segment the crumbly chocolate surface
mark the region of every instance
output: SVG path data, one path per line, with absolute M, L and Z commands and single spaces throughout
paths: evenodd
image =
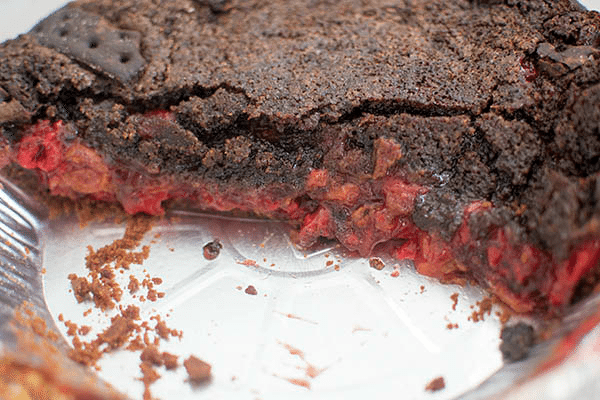
M 463 225 L 464 209 L 474 202 L 489 202 L 495 206 L 469 216 L 468 225 L 474 241 L 486 237 L 494 227 L 508 226 L 511 234 L 507 242 L 531 244 L 557 263 L 565 261 L 578 244 L 600 235 L 600 140 L 597 134 L 600 121 L 600 17 L 567 0 L 477 1 L 366 1 L 263 2 L 255 0 L 185 1 L 80 0 L 58 11 L 27 34 L 0 45 L 0 146 L 16 146 L 31 125 L 47 119 L 70 124 L 61 130 L 61 143 L 81 143 L 97 152 L 108 166 L 101 165 L 86 149 L 75 148 L 69 160 L 87 160 L 97 181 L 106 186 L 107 168 L 126 169 L 122 182 L 133 182 L 140 176 L 218 188 L 224 194 L 266 187 L 273 198 L 296 198 L 300 208 L 316 214 L 325 203 L 337 237 L 346 245 L 352 242 L 348 225 L 359 226 L 373 206 L 387 201 L 387 192 L 369 181 L 393 176 L 428 189 L 415 191 L 408 215 L 417 228 L 450 241 Z M 345 190 L 314 198 L 305 191 L 313 171 L 327 171 Z M 505 290 L 526 289 L 536 297 L 535 282 L 552 272 L 541 268 Z M 84 194 L 95 190 L 76 174 L 71 187 Z M 374 236 L 370 245 L 354 248 L 364 254 L 385 237 Z M 488 276 L 476 270 L 472 273 L 492 285 Z M 53 169 L 53 160 L 46 160 L 39 168 Z M 360 196 L 367 200 L 358 205 L 349 200 Z M 141 209 L 124 206 L 133 213 Z M 159 199 L 170 198 L 160 191 Z

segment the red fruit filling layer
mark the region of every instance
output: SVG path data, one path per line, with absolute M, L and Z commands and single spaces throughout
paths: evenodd
M 600 240 L 592 238 L 579 244 L 566 260 L 557 260 L 549 253 L 526 243 L 518 243 L 506 227 L 499 226 L 491 229 L 486 239 L 476 239 L 471 236 L 468 221 L 471 214 L 485 212 L 494 206 L 488 202 L 476 202 L 465 208 L 462 224 L 451 240 L 443 240 L 438 234 L 423 231 L 415 226 L 411 218 L 416 197 L 427 192 L 428 188 L 384 174 L 396 159 L 397 145 L 391 142 L 381 146 L 372 179 L 353 182 L 337 176 L 331 176 L 327 170 L 314 170 L 307 176 L 304 192 L 287 194 L 275 186 L 250 190 L 231 187 L 224 189 L 213 183 L 191 182 L 182 183 L 171 177 L 151 176 L 133 169 L 129 170 L 108 163 L 94 150 L 77 141 L 64 140 L 71 128 L 62 122 L 41 121 L 26 129 L 13 157 L 23 167 L 37 171 L 42 181 L 53 194 L 75 198 L 86 196 L 101 200 L 120 203 L 128 213 L 142 212 L 154 215 L 163 214 L 162 202 L 169 199 L 186 198 L 198 207 L 219 211 L 242 210 L 273 217 L 283 217 L 300 224 L 296 239 L 301 246 L 311 246 L 321 237 L 337 239 L 347 248 L 364 256 L 368 256 L 376 245 L 394 239 L 393 254 L 397 259 L 413 259 L 418 272 L 448 282 L 463 282 L 467 279 L 474 279 L 487 287 L 499 298 L 518 312 L 548 311 L 568 305 L 578 281 L 600 262 Z M 149 119 L 174 120 L 170 112 L 158 111 L 144 115 Z M 305 208 L 298 199 L 307 196 L 319 203 L 317 210 Z

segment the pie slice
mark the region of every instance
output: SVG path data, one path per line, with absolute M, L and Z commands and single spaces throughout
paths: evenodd
M 79 0 L 54 13 L 27 33 L 0 46 L 0 165 L 16 164 L 36 172 L 42 185 L 53 195 L 119 202 L 128 213 L 163 214 L 165 200 L 178 199 L 207 210 L 248 212 L 271 218 L 284 218 L 296 225 L 298 245 L 309 246 L 322 238 L 335 238 L 349 249 L 367 257 L 379 243 L 387 243 L 396 257 L 414 259 L 418 272 L 450 282 L 475 280 L 517 311 L 556 315 L 600 276 L 600 16 L 570 1 L 364 0 L 263 1 L 255 0 Z

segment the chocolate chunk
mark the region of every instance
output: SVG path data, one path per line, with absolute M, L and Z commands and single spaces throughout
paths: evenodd
M 500 345 L 500 349 L 503 355 L 504 360 L 510 362 L 518 361 L 524 359 L 529 353 L 529 351 L 534 342 L 534 331 L 533 327 L 523 322 L 520 322 L 515 325 L 504 327 L 501 333 L 502 342 Z
M 373 257 L 369 259 L 369 263 L 370 267 L 375 269 L 378 270 L 382 270 L 385 266 L 384 262 L 379 258 L 375 257 Z
M 218 239 L 215 239 L 215 240 L 208 243 L 203 247 L 203 255 L 205 259 L 210 260 L 217 258 L 220 253 L 220 250 L 224 247 Z
M 117 29 L 99 16 L 68 6 L 55 12 L 33 28 L 32 33 L 41 44 L 53 48 L 98 71 L 124 82 L 132 80 L 140 71 L 145 64 L 139 48 L 140 44 L 140 36 L 138 32 Z
M 250 285 L 245 289 L 245 293 L 251 295 L 257 295 L 258 293 L 257 289 L 254 286 Z

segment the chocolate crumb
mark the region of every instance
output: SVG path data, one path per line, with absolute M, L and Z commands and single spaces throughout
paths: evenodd
M 141 380 L 144 384 L 144 388 L 143 399 L 146 400 L 151 400 L 153 399 L 152 395 L 150 391 L 150 386 L 159 379 L 160 379 L 161 375 L 156 371 L 151 363 L 147 362 L 142 362 L 139 367 L 142 372 L 142 376 Z
M 450 297 L 450 298 L 453 302 L 452 306 L 452 310 L 456 310 L 456 307 L 458 303 L 459 294 L 455 292 Z
M 140 359 L 142 362 L 146 362 L 156 366 L 162 366 L 164 362 L 161 354 L 156 346 L 150 345 L 145 348 L 140 355 Z
M 123 316 L 117 315 L 111 319 L 111 325 L 101 333 L 98 336 L 102 343 L 106 343 L 112 349 L 120 348 L 129 338 L 136 327 L 135 323 L 131 320 Z
M 521 360 L 527 357 L 530 349 L 534 343 L 534 331 L 533 327 L 523 322 L 520 322 L 511 326 L 505 326 L 502 330 L 500 337 L 502 340 L 500 347 L 504 361 L 513 362 Z
M 82 325 L 84 326 L 79 327 L 78 331 L 76 332 L 80 335 L 84 336 L 88 334 L 91 330 L 91 327 L 86 325 Z
M 127 308 L 121 310 L 122 315 L 126 318 L 132 320 L 139 320 L 140 318 L 140 311 L 139 307 L 132 305 L 128 305 Z
M 250 285 L 245 289 L 245 293 L 251 295 L 257 295 L 258 293 L 257 289 L 254 286 Z
M 167 370 L 171 370 L 176 369 L 179 365 L 177 359 L 178 361 L 178 356 L 175 355 L 167 352 L 163 352 L 162 354 L 162 358 L 164 365 Z
M 435 392 L 441 390 L 445 388 L 445 382 L 443 376 L 438 376 L 440 377 L 435 378 L 428 383 L 425 388 L 426 391 Z
M 376 257 L 373 257 L 369 259 L 369 263 L 370 267 L 375 269 L 378 270 L 382 270 L 385 266 L 385 265 L 381 259 Z
M 158 277 L 154 277 L 150 280 L 156 285 L 161 285 L 163 282 L 162 278 Z
M 69 336 L 75 336 L 77 333 L 78 325 L 69 320 L 68 320 L 64 322 L 64 324 L 67 329 L 67 330 L 66 334 Z
M 68 274 L 68 278 L 71 282 L 72 289 L 78 303 L 83 302 L 89 294 L 91 290 L 90 284 L 85 277 L 79 277 L 75 274 Z
M 189 380 L 191 383 L 196 384 L 202 383 L 208 381 L 211 377 L 211 365 L 207 363 L 192 355 L 185 360 L 183 364 L 188 374 Z
M 154 302 L 157 301 L 158 297 L 158 292 L 154 289 L 149 289 L 147 293 L 146 298 L 150 301 Z
M 468 318 L 468 320 L 475 322 L 484 321 L 484 317 L 486 314 L 490 316 L 493 304 L 491 297 L 486 297 L 480 301 L 476 301 L 477 310 L 474 310 Z M 472 305 L 471 308 L 475 308 Z
M 218 257 L 222 248 L 223 248 L 222 243 L 217 239 L 214 240 L 206 244 L 203 248 L 203 254 L 205 259 L 209 260 L 213 260 Z
M 139 281 L 134 275 L 130 275 L 129 278 L 129 283 L 127 287 L 129 291 L 130 294 L 134 294 L 135 293 L 139 290 L 140 286 L 140 282 Z
M 161 338 L 167 340 L 171 337 L 180 337 L 181 339 L 182 333 L 174 329 L 170 329 L 166 324 L 160 317 L 161 316 L 156 315 L 150 318 L 156 321 L 156 325 L 153 331 Z

